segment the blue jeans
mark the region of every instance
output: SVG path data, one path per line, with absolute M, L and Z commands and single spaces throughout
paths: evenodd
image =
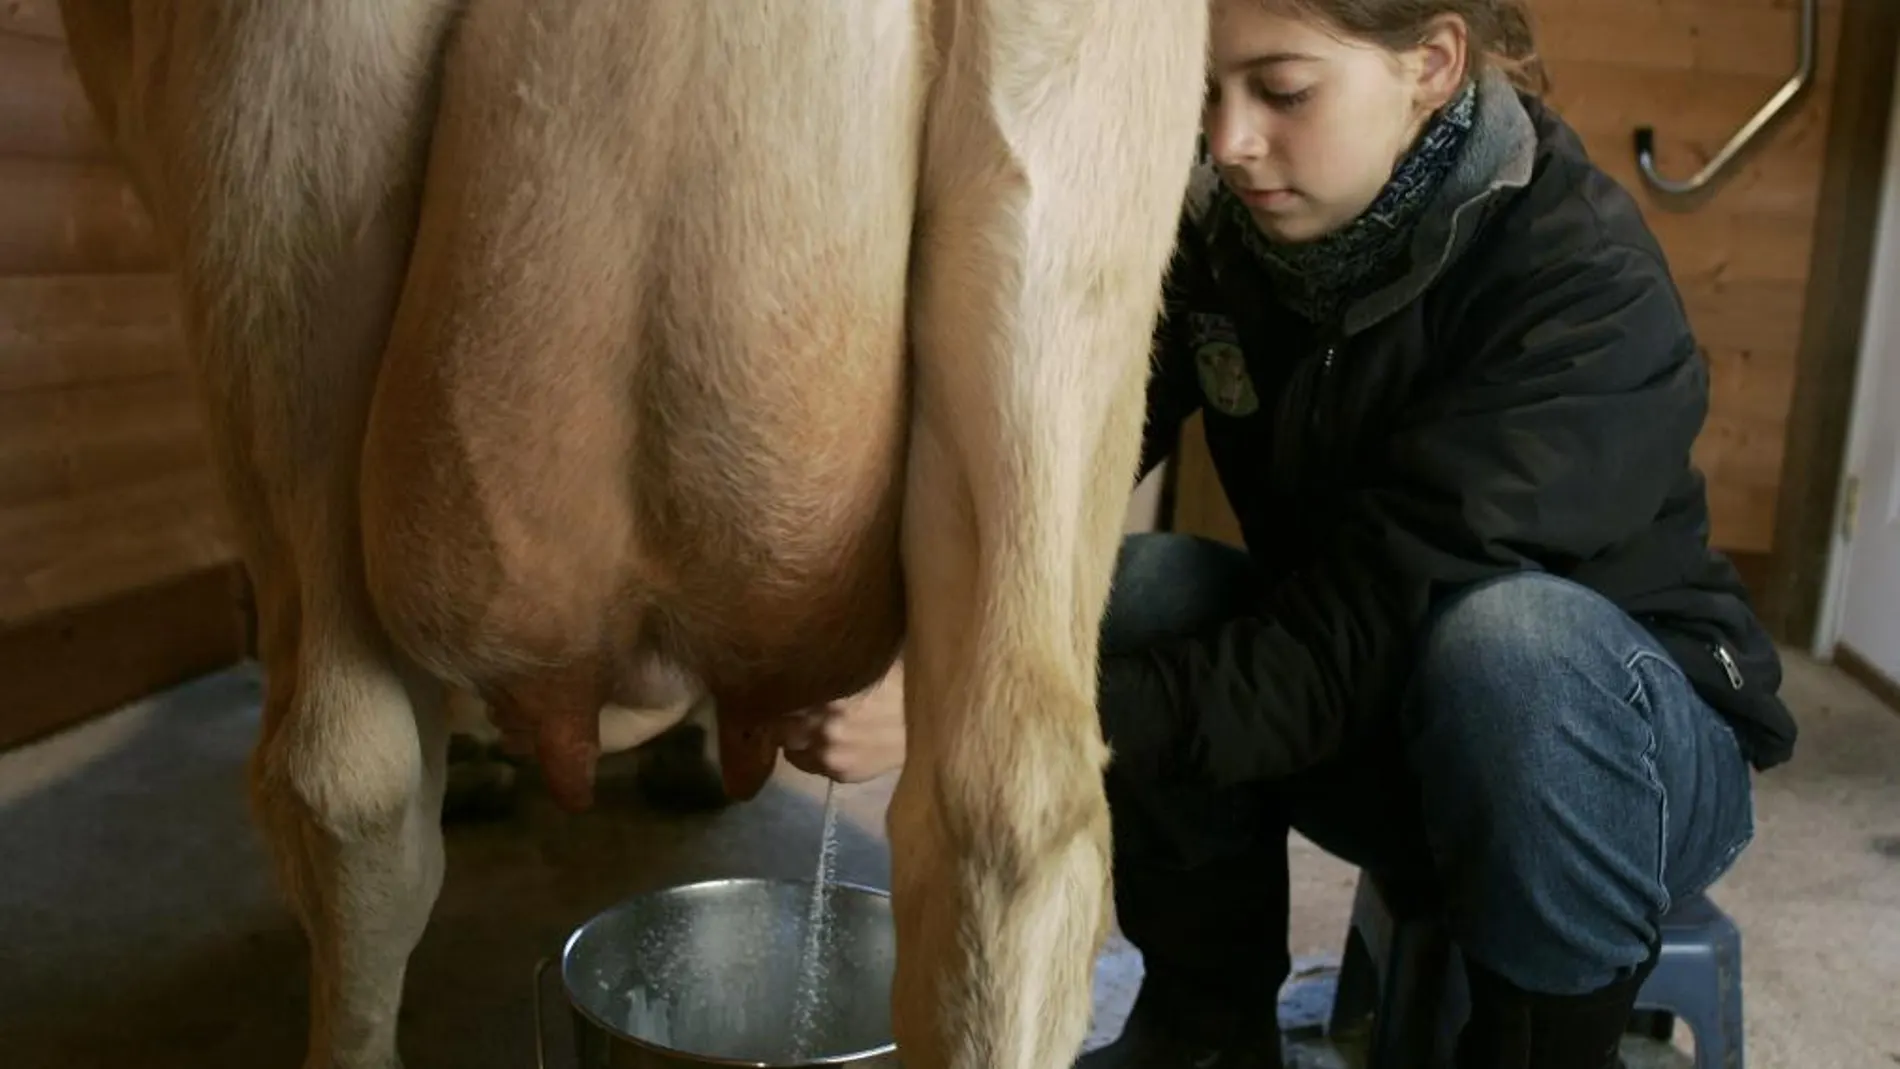
M 1375 735 L 1357 740 L 1323 764 L 1283 780 L 1225 789 L 1154 786 L 1108 773 L 1119 920 L 1153 976 L 1170 977 L 1192 1005 L 1177 1008 L 1188 1015 L 1255 1014 L 1287 977 L 1287 832 L 1294 828 L 1329 852 L 1433 903 L 1464 953 L 1520 988 L 1551 994 L 1583 994 L 1626 976 L 1648 957 L 1671 901 L 1704 889 L 1726 871 L 1753 836 L 1752 782 L 1735 735 L 1646 631 L 1612 603 L 1587 588 L 1543 573 L 1522 573 L 1476 585 L 1445 598 L 1420 634 L 1408 698 Z M 1188 535 L 1132 535 L 1123 546 L 1102 636 L 1107 653 L 1212 626 L 1247 607 L 1259 589 L 1254 564 L 1239 550 Z

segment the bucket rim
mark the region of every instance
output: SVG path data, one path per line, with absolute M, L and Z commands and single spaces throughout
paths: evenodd
M 895 1040 L 861 1050 L 779 1064 L 755 1060 L 735 1059 L 687 1052 L 636 1037 L 605 1021 L 582 1005 L 576 998 L 567 972 L 575 946 L 604 918 L 635 902 L 677 892 L 732 887 L 772 885 L 813 885 L 817 881 L 808 877 L 747 876 L 714 878 L 683 883 L 662 885 L 627 895 L 574 928 L 563 942 L 558 965 L 562 993 L 571 1011 L 619 1041 L 671 1058 L 687 1058 L 708 1066 L 723 1066 L 738 1069 L 804 1069 L 808 1067 L 837 1066 L 890 1054 L 896 1050 Z M 892 897 L 890 890 L 851 881 L 826 881 L 829 888 L 862 893 L 889 901 Z

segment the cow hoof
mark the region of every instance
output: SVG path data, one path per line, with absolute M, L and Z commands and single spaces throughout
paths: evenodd
M 641 799 L 649 806 L 660 811 L 676 813 L 695 813 L 719 810 L 730 804 L 720 772 L 709 752 L 707 731 L 697 723 L 683 722 L 651 740 L 640 748 L 635 780 Z
M 465 736 L 451 736 L 448 752 L 442 818 L 445 824 L 500 819 L 513 813 L 521 795 L 519 769 L 494 744 L 484 743 Z

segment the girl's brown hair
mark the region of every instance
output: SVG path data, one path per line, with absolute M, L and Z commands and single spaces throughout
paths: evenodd
M 1475 77 L 1486 64 L 1502 71 L 1522 90 L 1540 94 L 1549 90 L 1549 77 L 1537 55 L 1529 0 L 1270 0 L 1273 6 L 1320 18 L 1352 37 L 1395 51 L 1403 51 L 1422 43 L 1434 19 L 1453 14 L 1465 21 L 1469 38 L 1469 77 Z

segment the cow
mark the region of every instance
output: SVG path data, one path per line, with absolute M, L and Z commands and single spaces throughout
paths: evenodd
M 507 735 L 534 754 L 550 795 L 570 811 L 589 806 L 604 716 L 632 746 L 706 704 L 716 711 L 722 776 L 733 799 L 751 798 L 771 772 L 774 718 L 863 689 L 903 656 L 908 756 L 887 814 L 896 945 L 892 1034 L 911 1069 L 1052 1069 L 1070 1064 L 1089 1020 L 1092 959 L 1110 923 L 1106 747 L 1095 718 L 1097 635 L 1137 460 L 1154 324 L 1198 135 L 1208 26 L 1205 4 L 1117 0 L 61 0 L 82 87 L 172 257 L 219 482 L 255 596 L 265 712 L 247 772 L 252 808 L 312 954 L 306 1069 L 395 1067 L 402 977 L 441 883 L 446 694 L 475 694 Z

